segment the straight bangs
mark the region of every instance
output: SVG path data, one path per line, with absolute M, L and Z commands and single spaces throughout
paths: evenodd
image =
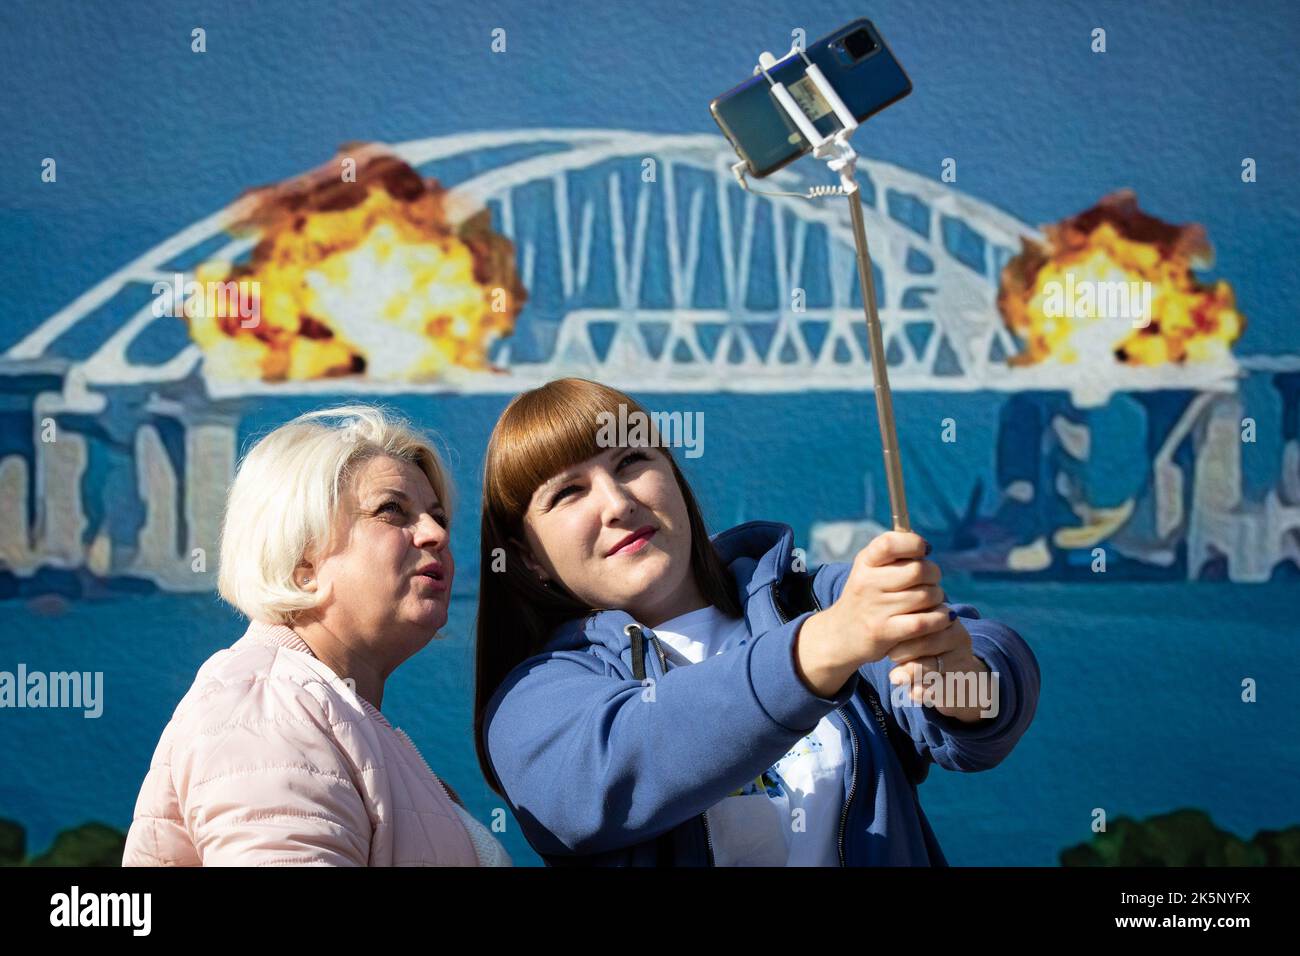
M 620 404 L 628 414 L 634 411 L 646 412 L 641 405 L 622 392 L 599 383 L 564 378 L 515 398 L 503 413 L 488 446 L 485 467 L 484 503 L 496 525 L 517 536 L 534 491 L 559 472 L 585 461 L 605 450 L 597 441 L 603 416 L 618 418 Z

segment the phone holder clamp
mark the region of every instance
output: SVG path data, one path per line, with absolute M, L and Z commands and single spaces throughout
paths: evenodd
M 860 124 L 817 65 L 812 62 L 797 41 L 782 60 L 797 55 L 804 61 L 806 74 L 812 81 L 818 93 L 835 114 L 842 127 L 829 135 L 820 133 L 783 83 L 775 81 L 768 70 L 780 62 L 768 51 L 761 52 L 755 73 L 761 72 L 769 82 L 773 95 L 810 145 L 814 156 L 827 162 L 828 166 L 840 179 L 840 189 L 832 194 L 822 189 L 819 194 L 852 195 L 858 188 L 855 178 L 856 151 L 850 146 L 848 141 Z

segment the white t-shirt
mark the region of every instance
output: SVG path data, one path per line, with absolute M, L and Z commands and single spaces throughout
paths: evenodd
M 838 838 L 846 776 L 850 771 L 852 742 L 841 719 L 832 712 L 763 774 L 707 810 L 707 817 L 716 866 L 839 866 Z M 751 638 L 744 618 L 729 618 L 711 605 L 669 620 L 653 629 L 674 667 L 697 662 L 745 644 Z

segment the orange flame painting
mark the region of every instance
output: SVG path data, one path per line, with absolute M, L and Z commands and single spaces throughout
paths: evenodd
M 1174 226 L 1142 212 L 1132 190 L 1121 190 L 1107 196 L 1089 210 L 1045 228 L 1046 244 L 1023 238 L 1021 253 L 1008 262 L 1002 273 L 997 305 L 1007 326 L 1024 342 L 1024 351 L 1008 361 L 1013 367 L 1048 362 L 1153 366 L 1169 363 L 1224 361 L 1244 328 L 1245 318 L 1237 311 L 1232 287 L 1224 279 L 1202 284 L 1191 270 L 1209 266 L 1213 256 L 1203 227 L 1195 225 Z
M 492 230 L 489 209 L 479 209 L 453 224 L 459 201 L 434 179 L 423 179 L 413 168 L 381 147 L 348 143 L 333 161 L 290 181 L 249 191 L 240 200 L 230 231 L 254 234 L 258 240 L 247 264 L 210 260 L 196 269 L 204 307 L 185 309 L 190 335 L 204 352 L 206 375 L 222 379 L 279 381 L 362 375 L 369 379 L 396 381 L 436 381 L 455 369 L 490 370 L 489 348 L 496 339 L 510 335 L 527 295 L 516 273 L 513 243 Z M 250 323 L 218 293 L 235 282 L 254 291 L 256 320 Z

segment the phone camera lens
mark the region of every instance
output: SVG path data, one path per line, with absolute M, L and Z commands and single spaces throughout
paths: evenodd
M 877 45 L 869 31 L 864 28 L 859 28 L 845 37 L 844 41 L 844 48 L 854 60 L 859 60 L 878 49 Z

